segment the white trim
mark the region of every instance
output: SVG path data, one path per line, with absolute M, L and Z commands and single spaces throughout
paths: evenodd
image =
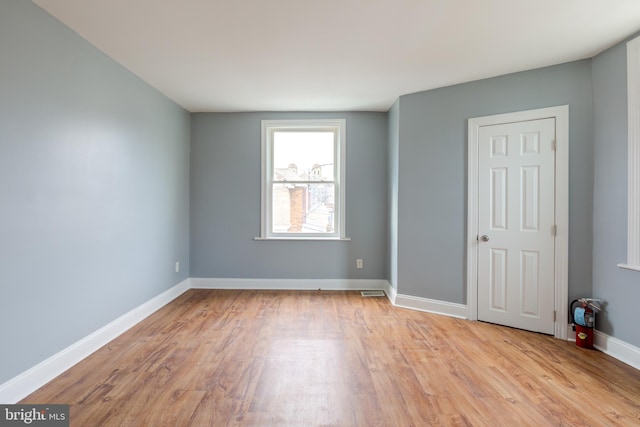
M 560 339 L 567 339 L 566 322 L 568 312 L 568 204 L 568 187 L 569 178 L 568 174 L 569 156 L 569 106 L 560 106 L 468 119 L 468 185 L 467 189 L 468 201 L 467 250 L 467 295 L 468 319 L 477 320 L 477 261 L 478 209 L 477 188 L 478 166 L 478 149 L 477 145 L 479 128 L 483 126 L 549 118 L 556 118 L 556 173 L 555 198 L 557 232 L 555 244 L 555 304 L 556 318 L 554 336 Z
M 640 348 L 634 346 L 621 340 L 610 336 L 598 330 L 594 330 L 594 347 L 597 349 L 614 358 L 635 368 L 640 370 Z
M 298 240 L 306 238 L 313 240 L 347 240 L 346 233 L 346 119 L 291 119 L 287 120 L 261 120 L 261 228 L 259 240 Z M 334 210 L 334 221 L 337 228 L 331 233 L 274 233 L 271 228 L 271 187 L 273 176 L 273 149 L 272 132 L 274 128 L 309 130 L 325 130 L 335 132 L 334 173 L 334 181 L 335 189 L 338 199 L 334 201 L 338 208 Z
M 44 385 L 91 354 L 152 314 L 179 296 L 190 288 L 189 278 L 128 312 L 80 340 L 8 381 L 0 385 L 0 403 L 14 404 Z
M 254 237 L 253 240 L 258 241 L 332 241 L 347 242 L 351 241 L 351 238 L 324 238 L 302 237 L 270 237 L 266 238 L 262 237 Z
M 397 290 L 392 286 L 390 282 L 386 281 L 385 286 L 385 292 L 390 302 L 394 305 L 396 305 L 397 295 Z
M 618 264 L 618 267 L 630 270 L 639 271 L 640 271 L 640 265 L 634 265 L 624 264 L 620 263 L 622 264 Z
M 395 301 L 395 306 L 410 309 L 457 318 L 467 319 L 468 313 L 468 309 L 466 305 L 447 302 L 412 296 L 401 294 L 397 294 Z
M 620 267 L 640 271 L 640 36 L 627 43 L 627 82 L 628 104 L 628 227 L 627 262 L 618 265 Z
M 361 279 L 262 279 L 240 278 L 191 278 L 190 281 L 192 289 L 234 289 L 257 290 L 368 290 L 387 290 L 387 280 Z
M 298 289 L 355 290 L 384 290 L 392 304 L 398 307 L 421 311 L 463 319 L 467 318 L 467 306 L 458 304 L 399 294 L 387 280 L 337 279 L 229 279 L 189 278 L 120 317 L 56 354 L 6 382 L 0 385 L 0 403 L 13 404 L 19 401 L 79 362 L 185 292 L 190 289 Z M 594 336 L 596 348 L 613 357 L 640 370 L 640 349 L 596 330 Z M 571 336 L 571 326 L 565 334 Z
M 640 348 L 634 346 L 621 340 L 610 336 L 603 332 L 594 329 L 594 348 L 620 361 L 640 370 Z M 568 325 L 567 334 L 567 341 L 574 342 L 576 341 L 575 332 L 570 325 Z

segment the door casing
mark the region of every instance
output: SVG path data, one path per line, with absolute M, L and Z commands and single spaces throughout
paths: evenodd
M 467 229 L 467 296 L 468 318 L 473 321 L 478 319 L 477 303 L 478 299 L 478 185 L 478 137 L 479 127 L 548 118 L 555 118 L 556 124 L 555 219 L 557 230 L 555 242 L 555 269 L 554 273 L 555 285 L 555 318 L 554 337 L 567 340 L 568 308 L 568 179 L 569 150 L 568 105 L 531 110 L 468 119 L 468 183 L 467 194 L 468 198 Z

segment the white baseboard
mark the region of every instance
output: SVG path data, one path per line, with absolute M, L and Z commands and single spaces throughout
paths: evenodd
M 198 289 L 240 289 L 263 290 L 316 290 L 320 289 L 325 290 L 386 290 L 388 282 L 384 280 L 354 279 L 248 279 L 226 278 L 190 278 L 191 288 Z
M 354 279 L 348 280 L 334 279 L 227 279 L 192 278 L 187 279 L 118 318 L 96 331 L 6 382 L 0 385 L 0 403 L 7 404 L 14 404 L 44 385 L 103 346 L 191 288 L 204 289 L 260 289 L 331 290 L 385 290 L 390 287 L 386 280 L 370 280 Z
M 16 403 L 144 319 L 176 298 L 189 289 L 267 289 L 272 290 L 281 289 L 304 290 L 383 290 L 394 306 L 466 319 L 468 314 L 466 305 L 446 302 L 399 294 L 387 280 L 339 279 L 227 279 L 193 278 L 187 279 L 118 318 L 84 338 L 19 375 L 0 385 L 0 403 L 7 404 Z M 635 368 L 640 370 L 640 348 L 636 347 L 596 330 L 594 334 L 594 346 L 601 351 Z M 568 336 L 575 337 L 571 330 Z
M 566 337 L 567 335 L 567 341 L 570 341 L 575 342 L 576 340 L 576 333 L 573 329 L 573 325 L 569 324 L 567 326 L 567 332 Z
M 397 295 L 397 290 L 387 281 L 385 285 L 385 286 L 384 290 L 388 298 L 393 305 L 397 304 L 396 303 Z
M 616 338 L 610 336 L 595 329 L 594 334 L 594 347 L 608 355 L 633 367 L 640 370 L 640 348 L 634 346 Z
M 596 329 L 593 334 L 594 342 L 594 348 L 620 361 L 640 370 L 640 348 L 634 346 L 616 338 L 610 336 Z M 571 325 L 568 325 L 567 340 L 573 342 L 577 341 L 576 340 L 575 336 L 576 334 Z
M 426 312 L 464 319 L 468 319 L 468 310 L 467 305 L 447 302 L 400 294 L 397 294 L 395 301 L 395 305 L 399 307 L 407 308 Z
M 137 307 L 87 336 L 8 381 L 0 385 L 0 403 L 7 404 L 14 404 L 44 385 L 91 354 L 159 309 L 189 289 L 189 278 Z

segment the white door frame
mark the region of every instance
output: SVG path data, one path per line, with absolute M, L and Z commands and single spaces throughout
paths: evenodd
M 555 242 L 555 330 L 554 337 L 567 340 L 568 308 L 568 199 L 569 131 L 568 125 L 569 113 L 568 105 L 488 116 L 468 119 L 468 171 L 467 258 L 467 296 L 468 318 L 472 320 L 478 320 L 478 268 L 477 264 L 478 244 L 478 135 L 479 127 L 549 118 L 555 118 L 556 124 L 555 219 L 557 230 Z

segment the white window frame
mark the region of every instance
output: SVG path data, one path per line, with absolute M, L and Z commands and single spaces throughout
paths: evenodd
M 346 119 L 302 119 L 300 120 L 261 120 L 261 127 L 261 222 L 261 236 L 256 240 L 349 240 L 345 233 L 346 218 L 345 214 L 346 200 Z M 272 136 L 274 131 L 282 129 L 290 130 L 329 131 L 335 132 L 336 136 L 334 154 L 335 191 L 334 232 L 330 233 L 275 233 L 271 231 L 272 217 L 272 186 L 274 173 L 273 168 L 273 145 Z
M 640 36 L 627 43 L 627 80 L 628 102 L 628 235 L 627 262 L 617 265 L 623 268 L 640 271 Z

